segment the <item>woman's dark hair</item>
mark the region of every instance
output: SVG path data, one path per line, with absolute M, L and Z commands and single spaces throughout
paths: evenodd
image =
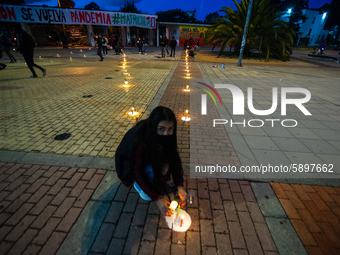
M 154 171 L 154 179 L 153 183 L 157 192 L 163 195 L 165 185 L 170 176 L 171 170 L 172 165 L 177 152 L 177 121 L 175 115 L 171 109 L 161 106 L 157 106 L 151 113 L 148 119 L 140 121 L 135 125 L 138 127 L 133 154 L 134 155 L 138 147 L 143 143 L 145 144 L 145 152 L 142 154 L 146 156 L 144 156 L 142 166 L 145 170 L 145 167 L 151 164 Z M 160 136 L 157 134 L 157 130 L 158 126 L 161 121 L 166 121 L 173 122 L 174 126 L 173 133 L 169 138 L 169 142 L 166 147 L 161 142 Z M 165 162 L 169 165 L 169 170 L 166 176 L 163 176 L 162 171 Z M 133 162 L 135 157 L 132 157 Z

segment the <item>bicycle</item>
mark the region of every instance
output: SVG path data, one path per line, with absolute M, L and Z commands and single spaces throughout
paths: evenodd
M 323 52 L 321 53 L 320 49 L 316 50 L 318 49 L 314 49 L 314 50 L 309 52 L 308 55 L 320 55 L 325 56 L 327 55 Z

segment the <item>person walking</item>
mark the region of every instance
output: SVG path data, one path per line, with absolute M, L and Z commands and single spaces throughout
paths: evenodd
M 21 28 L 17 31 L 17 47 L 16 51 L 18 51 L 23 55 L 24 59 L 27 64 L 28 68 L 31 70 L 32 74 L 29 78 L 36 78 L 38 77 L 33 67 L 35 67 L 41 70 L 44 77 L 46 74 L 46 69 L 45 69 L 38 65 L 34 63 L 34 52 L 35 42 L 31 35 L 29 34 Z
M 2 32 L 0 35 L 0 43 L 2 50 L 0 51 L 5 51 L 9 58 L 11 62 L 12 63 L 17 62 L 17 61 L 13 55 L 10 52 L 12 44 L 12 41 L 10 37 L 6 32 Z
M 102 36 L 100 33 L 99 36 L 95 36 L 97 37 L 97 44 L 98 48 L 97 50 L 97 54 L 101 59 L 98 61 L 103 61 L 104 57 L 103 59 L 102 52 L 102 45 L 103 47 L 102 40 Z
M 174 36 L 172 36 L 172 38 L 169 44 L 169 45 L 171 48 L 171 52 L 170 57 L 175 57 L 175 51 L 177 44 L 177 42 Z
M 102 37 L 103 54 L 103 55 L 106 54 L 107 56 L 107 50 L 108 40 L 104 34 Z

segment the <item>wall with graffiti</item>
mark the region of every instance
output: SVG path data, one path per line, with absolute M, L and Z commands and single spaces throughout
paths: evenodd
M 207 29 L 208 31 L 208 25 L 207 27 L 199 26 L 193 26 L 187 25 L 189 26 L 180 26 L 179 37 L 179 46 L 184 46 L 184 42 L 192 37 L 196 43 L 198 39 L 200 47 L 205 45 L 203 40 L 205 36 Z

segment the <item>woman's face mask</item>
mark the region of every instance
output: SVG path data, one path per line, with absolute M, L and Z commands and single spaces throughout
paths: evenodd
M 170 145 L 173 138 L 173 136 L 171 135 L 157 135 L 157 138 L 160 145 L 166 146 Z

